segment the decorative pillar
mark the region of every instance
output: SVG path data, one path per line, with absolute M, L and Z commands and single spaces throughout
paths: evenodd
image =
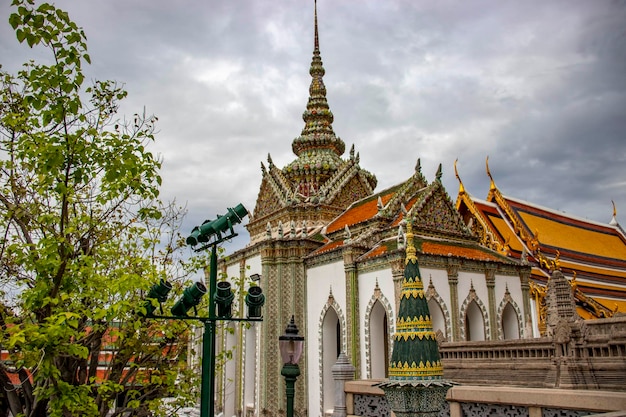
M 346 292 L 347 313 L 346 322 L 347 330 L 346 328 L 348 351 L 348 355 L 356 369 L 356 378 L 360 378 L 360 339 L 359 320 L 360 322 L 359 307 L 358 274 L 356 263 L 356 259 L 361 253 L 357 251 L 352 247 L 348 246 L 343 252 Z
M 490 329 L 489 340 L 497 340 L 497 330 L 499 326 L 497 324 L 496 303 L 495 292 L 495 266 L 487 265 L 485 269 L 485 273 L 486 283 L 488 294 L 488 305 L 489 317 Z
M 396 314 L 399 309 L 401 290 L 402 292 L 402 287 L 404 268 L 404 260 L 401 258 L 391 262 L 392 277 L 394 286 L 394 297 L 395 302 L 394 304 Z
M 345 382 L 354 379 L 355 371 L 355 367 L 350 362 L 345 353 L 341 352 L 335 364 L 331 369 L 335 383 L 335 402 L 332 417 L 347 417 L 347 410 L 345 388 Z
M 301 330 L 303 334 L 307 334 L 306 305 L 306 285 L 304 260 L 305 256 L 319 246 L 317 242 L 285 237 L 265 241 L 260 249 L 263 281 L 262 287 L 266 300 L 264 308 L 264 318 L 260 325 L 259 345 L 258 380 L 257 388 L 259 392 L 257 410 L 259 416 L 277 416 L 285 410 L 286 399 L 281 374 L 283 364 L 278 349 L 278 339 L 284 330 L 284 324 L 293 315 L 298 323 L 302 323 Z M 308 402 L 307 356 L 305 351 L 299 364 L 301 373 L 298 384 L 295 385 L 295 408 L 297 415 L 307 412 Z
M 530 288 L 529 281 L 531 270 L 527 262 L 526 265 L 519 273 L 520 281 L 522 296 L 522 301 L 524 313 L 525 320 L 532 321 L 530 318 L 531 314 L 530 295 Z M 525 337 L 532 337 L 532 333 L 529 335 L 525 333 Z M 524 323 L 525 328 L 530 323 Z
M 459 266 L 457 261 L 453 259 L 448 259 L 447 272 L 450 291 L 450 304 L 452 319 L 452 341 L 461 341 L 460 328 L 460 324 L 458 292 L 458 272 Z

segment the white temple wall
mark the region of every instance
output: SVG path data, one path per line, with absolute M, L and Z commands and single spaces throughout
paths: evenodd
M 465 300 L 470 292 L 471 287 L 473 286 L 477 296 L 486 304 L 488 300 L 488 296 L 485 273 L 480 273 L 468 272 L 460 270 L 458 274 L 458 284 L 457 284 L 459 300 L 458 301 L 460 306 Z
M 431 309 L 431 317 L 433 320 L 433 327 L 435 331 L 440 330 L 448 340 L 452 340 L 451 305 L 452 307 L 450 292 L 450 288 L 447 270 L 443 269 L 425 268 L 420 267 L 420 272 L 422 277 L 425 293 L 430 297 L 429 288 L 431 280 L 435 290 L 434 300 L 429 301 L 429 306 L 435 303 L 439 306 L 440 310 L 433 312 Z
M 228 360 L 224 365 L 224 369 L 225 371 L 220 386 L 222 392 L 220 393 L 224 402 L 224 415 L 235 415 L 236 411 L 238 407 L 236 403 L 236 388 L 237 384 L 234 382 L 238 380 L 235 377 L 238 368 L 236 360 Z M 236 329 L 234 334 L 226 330 L 223 331 L 223 349 L 232 351 L 233 358 L 239 358 L 238 352 L 241 348 L 238 343 L 239 337 L 239 333 L 237 330 L 240 326 L 234 322 L 222 322 L 224 328 Z
M 437 293 L 445 303 L 447 308 L 449 309 L 451 305 L 450 298 L 450 288 L 448 280 L 448 275 L 446 269 L 440 269 L 426 268 L 420 267 L 420 271 L 425 291 L 427 291 L 430 283 L 431 279 L 434 287 Z
M 378 281 L 378 287 L 380 291 L 378 300 L 381 304 L 387 313 L 388 333 L 389 337 L 393 336 L 393 330 L 395 327 L 395 293 L 392 272 L 390 267 L 382 270 L 373 271 L 360 274 L 358 278 L 359 296 L 359 333 L 360 351 L 360 375 L 365 378 L 371 378 L 372 368 L 373 352 L 371 351 L 374 340 L 378 340 L 383 337 L 384 331 L 375 325 L 378 334 L 371 334 L 370 318 L 373 305 L 376 300 L 376 286 Z
M 498 339 L 511 338 L 502 334 L 502 326 L 507 327 L 502 321 L 503 310 L 506 304 L 505 295 L 508 290 L 511 299 L 510 303 L 514 310 L 516 315 L 518 328 L 517 333 L 518 338 L 524 338 L 529 336 L 526 333 L 526 317 L 530 318 L 529 312 L 524 311 L 523 297 L 521 283 L 519 276 L 509 276 L 497 275 L 495 279 L 495 300 L 496 304 L 495 308 L 498 316 L 497 320 L 499 328 L 498 331 Z M 509 327 L 513 324 L 510 322 Z
M 324 378 L 329 376 L 330 369 L 325 369 L 323 353 L 322 329 L 323 319 L 330 308 L 334 309 L 339 319 L 342 336 L 342 345 L 345 349 L 345 336 L 346 332 L 345 325 L 346 299 L 345 273 L 343 259 L 339 259 L 335 262 L 313 267 L 307 269 L 307 325 L 305 338 L 305 346 L 309 371 L 308 376 L 309 414 L 316 415 L 317 410 L 323 409 L 322 396 Z M 331 291 L 334 299 L 333 305 L 328 304 Z

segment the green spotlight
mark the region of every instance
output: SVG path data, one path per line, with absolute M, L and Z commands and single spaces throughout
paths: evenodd
M 231 284 L 226 281 L 222 281 L 217 283 L 217 289 L 215 297 L 215 302 L 217 306 L 217 317 L 222 318 L 232 318 L 232 302 L 234 298 L 234 295 L 231 290 Z
M 261 287 L 254 285 L 248 289 L 248 293 L 245 298 L 245 301 L 248 308 L 247 318 L 253 318 L 255 319 L 262 318 L 261 309 L 265 302 L 265 297 L 262 293 Z
M 238 204 L 236 207 L 227 209 L 227 213 L 222 216 L 218 215 L 217 219 L 210 221 L 205 221 L 202 225 L 194 227 L 190 235 L 187 237 L 186 242 L 189 245 L 194 246 L 200 243 L 208 243 L 214 235 L 218 241 L 222 239 L 222 234 L 229 230 L 232 236 L 234 234 L 233 225 L 240 223 L 245 216 L 249 213 L 242 204 Z
M 207 290 L 206 286 L 200 282 L 196 282 L 191 286 L 185 289 L 181 297 L 177 303 L 172 307 L 171 311 L 172 315 L 177 316 L 187 316 L 188 310 L 195 306 L 199 304 L 204 294 L 206 294 Z
M 159 284 L 154 284 L 150 289 L 144 303 L 144 307 L 146 311 L 145 316 L 150 317 L 154 315 L 154 311 L 156 308 L 151 301 L 151 299 L 156 299 L 160 304 L 166 301 L 168 294 L 172 288 L 171 284 L 164 280 L 160 280 Z

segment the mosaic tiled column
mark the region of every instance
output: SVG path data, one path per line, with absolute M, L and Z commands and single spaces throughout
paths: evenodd
M 343 254 L 346 290 L 347 314 L 347 334 L 349 357 L 356 369 L 356 378 L 360 378 L 360 342 L 359 338 L 360 334 L 359 328 L 358 275 L 355 259 L 360 255 L 360 252 L 356 252 L 352 247 L 347 247 Z
M 487 290 L 488 294 L 488 306 L 489 316 L 490 330 L 490 334 L 488 335 L 490 340 L 497 340 L 497 331 L 498 327 L 497 322 L 495 290 L 495 271 L 494 267 L 487 266 L 485 270 L 485 274 Z
M 306 290 L 303 257 L 314 249 L 306 242 L 295 239 L 278 239 L 267 242 L 261 249 L 262 277 L 261 285 L 266 298 L 264 309 L 264 318 L 260 328 L 259 355 L 259 391 L 258 404 L 259 416 L 277 416 L 285 410 L 286 399 L 284 385 L 284 379 L 281 375 L 282 362 L 278 348 L 278 338 L 284 331 L 284 325 L 293 314 L 303 334 L 307 332 L 306 313 Z M 295 410 L 299 413 L 305 412 L 308 402 L 306 369 L 307 371 L 307 358 L 305 353 L 299 363 L 302 374 L 295 386 Z
M 459 267 L 456 260 L 449 259 L 447 268 L 448 280 L 450 292 L 450 307 L 452 318 L 452 341 L 461 341 L 460 328 L 459 306 L 458 297 L 458 271 Z
M 392 277 L 394 285 L 394 301 L 395 313 L 399 310 L 400 299 L 402 288 L 403 277 L 404 269 L 404 264 L 403 259 L 398 259 L 391 262 Z
M 524 324 L 525 327 L 531 323 L 531 317 L 530 319 L 531 312 L 529 280 L 531 271 L 529 267 L 520 271 L 519 275 L 521 284 L 522 300 L 523 304 L 524 316 L 525 323 Z M 523 335 L 526 337 L 532 337 L 532 333 Z

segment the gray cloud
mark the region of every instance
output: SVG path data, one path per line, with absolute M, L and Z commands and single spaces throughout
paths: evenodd
M 455 158 L 467 191 L 485 198 L 490 184 L 484 170 L 487 155 L 494 178 L 502 193 L 600 222 L 608 222 L 612 213 L 611 200 L 615 200 L 622 224 L 626 210 L 626 26 L 626 1 L 591 2 L 582 0 L 507 2 L 491 0 L 471 1 L 319 1 L 318 8 L 320 43 L 329 103 L 335 116 L 334 130 L 349 145 L 354 144 L 361 157 L 361 166 L 379 177 L 379 190 L 408 178 L 420 157 L 425 176 L 432 181 L 439 163 L 444 165 L 444 184 L 454 200 L 458 187 L 452 168 Z M 130 92 L 122 111 L 128 115 L 144 109 L 159 116 L 159 132 L 154 150 L 164 157 L 164 198 L 188 203 L 188 228 L 240 202 L 253 210 L 261 179 L 260 164 L 270 152 L 276 165 L 283 166 L 292 160 L 291 142 L 303 128 L 301 115 L 306 105 L 313 38 L 313 2 L 239 0 L 227 2 L 107 1 L 58 1 L 57 6 L 66 8 L 87 34 L 93 65 L 88 69 L 90 78 L 119 80 Z M 37 52 L 17 44 L 7 23 L 0 25 L 0 64 L 12 71 Z M 0 15 L 8 16 L 8 5 L 1 5 Z

